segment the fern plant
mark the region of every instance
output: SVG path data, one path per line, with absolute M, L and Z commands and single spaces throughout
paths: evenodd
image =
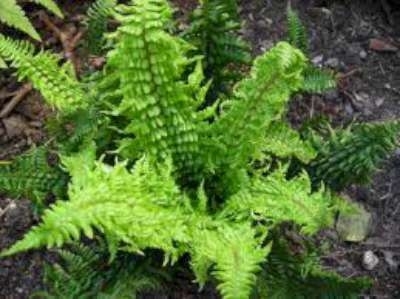
M 286 42 L 280 42 L 268 52 L 255 59 L 250 75 L 237 84 L 229 100 L 224 101 L 218 114 L 215 105 L 202 109 L 209 85 L 203 83 L 202 61 L 189 55 L 193 45 L 168 33 L 172 12 L 166 0 L 136 0 L 131 4 L 117 6 L 113 15 L 121 24 L 111 36 L 113 48 L 108 54 L 106 67 L 87 85 L 77 81 L 67 64 L 59 66 L 54 56 L 46 52 L 35 53 L 32 47 L 26 43 L 15 42 L 0 35 L 0 55 L 15 66 L 20 79 L 28 78 L 49 103 L 57 108 L 61 116 L 72 117 L 101 103 L 107 125 L 114 130 L 113 142 L 101 146 L 82 138 L 78 152 L 61 152 L 62 168 L 72 177 L 68 189 L 68 201 L 58 201 L 44 212 L 41 223 L 26 234 L 24 238 L 1 255 L 5 256 L 44 246 L 51 248 L 79 241 L 83 235 L 91 239 L 100 234 L 105 237 L 110 255 L 115 258 L 119 253 L 144 254 L 150 249 L 160 249 L 164 254 L 165 264 L 174 263 L 188 254 L 196 280 L 201 286 L 212 277 L 217 281 L 219 291 L 224 298 L 244 299 L 249 297 L 272 246 L 267 237 L 270 231 L 282 222 L 292 222 L 305 234 L 311 235 L 323 227 L 332 225 L 336 213 L 345 204 L 328 190 L 322 189 L 312 192 L 310 177 L 304 172 L 291 179 L 287 179 L 287 165 L 282 163 L 276 167 L 268 169 L 268 174 L 253 168 L 251 162 L 267 151 L 274 157 L 297 158 L 306 163 L 317 155 L 283 120 L 290 95 L 302 89 L 307 60 L 302 52 Z M 298 147 L 290 149 L 285 141 L 290 138 Z M 190 67 L 193 71 L 185 78 L 185 73 Z M 98 140 L 97 129 L 91 139 Z
M 41 40 L 39 35 L 32 25 L 22 9 L 16 0 L 2 0 L 0 3 L 0 22 L 2 22 L 17 29 L 22 31 L 27 34 L 31 37 L 37 40 Z M 52 12 L 59 17 L 64 17 L 61 11 L 57 5 L 53 0 L 31 0 L 28 2 L 33 2 L 43 6 Z

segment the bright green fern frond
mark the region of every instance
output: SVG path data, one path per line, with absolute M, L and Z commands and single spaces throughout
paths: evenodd
M 67 168 L 72 177 L 72 183 L 69 190 L 70 201 L 59 201 L 44 213 L 42 223 L 26 234 L 24 238 L 2 254 L 8 255 L 25 250 L 42 246 L 55 247 L 77 239 L 83 234 L 92 239 L 95 229 L 105 234 L 108 240 L 116 240 L 116 245 L 126 251 L 140 253 L 147 248 L 161 249 L 166 255 L 166 261 L 174 262 L 185 253 L 190 253 L 197 258 L 194 263 L 200 259 L 209 261 L 208 265 L 216 265 L 214 274 L 220 282 L 220 289 L 226 298 L 233 298 L 240 293 L 240 298 L 245 298 L 250 292 L 255 281 L 255 274 L 259 269 L 259 265 L 268 253 L 268 248 L 262 247 L 263 237 L 258 235 L 249 222 L 235 223 L 220 216 L 214 218 L 203 211 L 196 211 L 179 191 L 171 175 L 172 168 L 166 164 L 164 168 L 155 169 L 152 164 L 144 160 L 138 161 L 132 173 L 126 170 L 125 165 L 120 163 L 112 167 L 99 162 L 93 163 L 90 157 L 92 152 L 76 158 L 64 159 Z
M 11 66 L 16 68 L 19 80 L 27 79 L 33 84 L 34 88 L 38 89 L 49 104 L 57 108 L 61 111 L 66 113 L 74 111 L 80 108 L 85 108 L 87 104 L 85 94 L 79 83 L 71 71 L 71 69 L 67 63 L 60 67 L 58 57 L 47 52 L 40 52 L 34 55 L 34 49 L 32 45 L 26 42 L 14 41 L 0 34 L 0 56 L 6 60 L 11 62 Z
M 46 8 L 57 16 L 61 18 L 63 17 L 63 15 L 60 9 L 56 3 L 52 0 L 30 0 L 28 1 L 36 3 Z
M 8 25 L 18 29 L 24 32 L 36 40 L 40 40 L 40 37 L 36 30 L 35 30 L 27 17 L 21 7 L 17 4 L 16 0 L 2 0 L 0 3 L 0 22 L 3 22 Z M 57 5 L 51 0 L 29 0 L 38 4 L 39 4 L 48 9 L 61 18 L 63 16 L 61 11 Z
M 331 71 L 325 70 L 311 66 L 306 68 L 304 72 L 304 82 L 302 88 L 303 91 L 311 93 L 319 93 L 335 88 L 337 84 L 335 76 Z
M 16 0 L 2 0 L 0 3 L 0 21 L 8 25 L 16 28 L 26 33 L 33 38 L 40 41 L 40 37 L 36 30 L 35 30 L 27 17 L 21 7 L 17 4 Z
M 14 197 L 25 197 L 31 199 L 39 204 L 43 202 L 47 194 L 53 194 L 59 198 L 65 198 L 67 190 L 68 175 L 59 168 L 56 161 L 50 161 L 56 157 L 52 157 L 49 151 L 43 147 L 38 147 L 29 152 L 18 157 L 13 161 L 8 164 L 0 165 L 0 191 Z
M 301 87 L 303 81 L 302 72 L 305 65 L 305 58 L 302 53 L 285 42 L 281 42 L 264 55 L 256 59 L 249 79 L 244 80 L 238 84 L 232 101 L 225 103 L 229 108 L 216 122 L 211 125 L 211 133 L 215 139 L 215 142 L 223 152 L 217 154 L 215 164 L 225 164 L 232 168 L 244 168 L 250 158 L 262 150 L 265 139 L 265 132 L 272 121 L 280 119 L 285 111 L 290 95 Z
M 311 160 L 316 157 L 316 152 L 310 143 L 310 142 L 302 140 L 299 133 L 290 127 L 286 122 L 280 121 L 275 121 L 268 127 L 263 150 L 264 151 L 280 158 L 297 157 L 301 162 L 307 163 Z
M 117 0 L 97 0 L 93 3 L 92 3 L 87 12 L 88 20 L 86 21 L 87 27 L 87 47 L 91 54 L 97 55 L 101 54 L 104 43 L 104 35 L 106 31 L 108 18 L 112 15 L 114 9 L 117 4 Z
M 192 255 L 196 258 L 192 260 L 195 269 L 200 267 L 195 261 L 210 261 L 215 264 L 213 275 L 218 279 L 219 283 L 218 288 L 225 299 L 248 299 L 255 282 L 257 272 L 261 270 L 260 264 L 264 261 L 270 250 L 269 246 L 261 247 L 262 239 L 258 240 L 253 229 L 247 224 L 242 225 L 218 227 L 218 231 L 212 232 L 206 230 L 200 231 L 193 241 L 193 251 Z
M 331 187 L 340 190 L 353 183 L 368 183 L 372 174 L 376 169 L 380 162 L 392 152 L 398 144 L 398 139 L 400 131 L 400 124 L 396 121 L 389 121 L 389 122 L 357 124 L 352 126 L 347 129 L 331 131 L 331 135 L 321 139 L 315 139 L 314 146 L 319 154 L 309 165 L 308 170 L 314 182 L 317 184 L 322 181 Z
M 198 138 L 195 125 L 196 117 L 195 112 L 198 105 L 191 97 L 193 93 L 190 87 L 181 80 L 183 71 L 189 62 L 184 55 L 190 47 L 186 42 L 170 35 L 164 30 L 170 19 L 172 11 L 165 0 L 144 0 L 137 1 L 131 6 L 119 6 L 116 18 L 122 23 L 115 35 L 117 39 L 116 48 L 110 52 L 108 63 L 119 77 L 123 99 L 114 113 L 131 120 L 124 130 L 127 135 L 135 134 L 135 140 L 123 144 L 129 148 L 136 148 L 136 152 L 144 152 L 163 162 L 168 155 L 172 156 L 175 166 L 181 171 L 190 171 L 196 163 L 198 147 Z M 129 151 L 126 156 L 132 156 Z
M 254 217 L 257 219 L 263 219 L 272 225 L 287 221 L 292 221 L 301 226 L 303 232 L 309 234 L 313 234 L 323 227 L 330 227 L 333 223 L 334 217 L 336 210 L 334 205 L 335 203 L 331 196 L 322 190 L 311 194 L 311 185 L 310 180 L 305 173 L 291 180 L 286 180 L 286 170 L 283 168 L 276 171 L 267 177 L 253 178 L 249 187 L 240 191 L 231 197 L 227 202 L 223 213 L 239 219 Z
M 308 42 L 308 37 L 306 29 L 299 17 L 297 12 L 295 11 L 290 7 L 289 7 L 287 11 L 288 38 L 288 41 L 292 46 L 296 47 L 302 51 L 304 52 L 302 53 L 308 54 L 309 49 Z

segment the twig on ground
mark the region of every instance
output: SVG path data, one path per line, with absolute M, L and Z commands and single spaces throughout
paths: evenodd
M 79 59 L 75 54 L 75 50 L 85 31 L 80 30 L 76 34 L 69 32 L 65 32 L 61 30 L 53 23 L 45 12 L 43 12 L 39 15 L 41 19 L 44 23 L 55 35 L 61 43 L 62 47 L 63 47 L 64 57 L 71 62 L 74 68 L 76 76 L 79 72 Z
M 0 112 L 0 118 L 3 118 L 8 116 L 13 110 L 17 105 L 17 104 L 21 102 L 25 97 L 32 89 L 32 85 L 28 83 L 28 84 L 23 85 L 22 87 L 12 94 L 13 98 L 6 104 Z
M 0 209 L 0 218 L 7 213 L 8 210 L 16 208 L 16 206 L 15 202 L 11 201 L 4 209 Z

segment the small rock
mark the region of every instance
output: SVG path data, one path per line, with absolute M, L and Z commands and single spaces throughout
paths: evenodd
M 16 290 L 16 292 L 22 294 L 24 291 L 24 289 L 19 287 L 17 287 Z
M 370 49 L 379 52 L 397 52 L 398 50 L 398 48 L 389 42 L 381 39 L 376 38 L 372 38 L 371 40 L 370 38 L 369 47 Z
M 382 106 L 384 102 L 384 98 L 383 97 L 379 97 L 375 99 L 375 103 L 376 107 L 378 107 Z
M 351 213 L 340 214 L 337 221 L 336 225 L 336 229 L 338 233 L 342 240 L 350 242 L 360 242 L 364 240 L 370 232 L 372 223 L 372 217 L 370 213 L 365 210 L 362 206 L 358 206 L 358 210 Z
M 18 136 L 24 133 L 27 128 L 26 122 L 24 121 L 22 117 L 13 115 L 9 117 L 2 120 L 3 122 L 4 127 L 8 136 L 11 138 Z
M 379 262 L 379 259 L 370 249 L 363 254 L 362 264 L 363 266 L 366 270 L 372 270 L 376 267 Z
M 264 28 L 262 29 L 269 28 L 273 23 L 273 21 L 272 20 L 268 18 L 265 18 L 257 21 L 257 26 L 260 28 Z
M 366 59 L 368 55 L 366 51 L 365 50 L 361 50 L 359 54 L 360 58 L 364 60 Z
M 325 66 L 332 68 L 337 68 L 339 66 L 340 62 L 338 58 L 330 58 L 325 62 Z
M 319 66 L 322 64 L 324 57 L 322 54 L 317 56 L 316 56 L 311 60 L 314 65 Z
M 352 105 L 350 104 L 352 103 L 346 102 L 344 106 L 344 109 L 346 113 L 348 116 L 352 116 L 354 113 L 354 109 Z

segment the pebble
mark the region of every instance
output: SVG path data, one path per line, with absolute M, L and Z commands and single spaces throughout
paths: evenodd
M 378 97 L 375 99 L 375 103 L 376 107 L 378 107 L 382 106 L 385 100 L 384 97 Z
M 367 58 L 368 54 L 365 50 L 361 50 L 359 54 L 360 58 L 364 60 Z
M 311 60 L 314 65 L 319 66 L 322 64 L 324 57 L 322 54 L 317 56 L 316 56 Z
M 372 270 L 377 266 L 379 262 L 379 258 L 375 255 L 373 251 L 369 250 L 363 254 L 363 256 L 362 263 L 364 268 L 367 270 Z
M 338 58 L 329 58 L 327 61 L 326 59 L 325 66 L 333 68 L 337 68 L 339 66 L 340 62 Z

